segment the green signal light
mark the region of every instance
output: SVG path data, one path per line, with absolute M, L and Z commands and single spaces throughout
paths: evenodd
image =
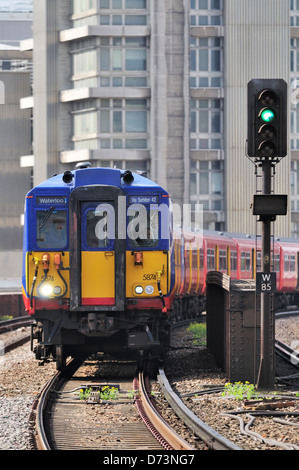
M 261 114 L 261 118 L 263 121 L 268 123 L 272 121 L 275 117 L 275 116 L 274 112 L 270 109 L 264 109 Z

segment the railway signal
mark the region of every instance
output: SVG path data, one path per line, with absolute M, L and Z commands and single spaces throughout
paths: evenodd
M 261 327 L 260 350 L 260 360 L 257 383 L 258 388 L 272 388 L 274 384 L 275 373 L 274 368 L 274 336 L 272 331 L 274 323 L 274 313 L 272 309 L 270 296 L 275 289 L 275 273 L 271 272 L 271 222 L 275 220 L 276 215 L 285 215 L 287 210 L 287 195 L 273 195 L 271 185 L 273 168 L 287 153 L 287 83 L 281 79 L 252 79 L 248 84 L 248 122 L 247 155 L 256 161 L 262 169 L 263 181 L 263 194 L 255 195 L 254 215 L 259 215 L 262 223 L 262 277 L 257 276 L 257 289 L 261 294 Z
M 277 162 L 287 154 L 287 85 L 285 81 L 281 79 L 252 79 L 248 84 L 248 130 L 247 141 L 248 145 L 247 152 L 248 156 L 260 162 Z

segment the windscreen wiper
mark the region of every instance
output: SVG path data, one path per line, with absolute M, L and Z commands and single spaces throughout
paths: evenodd
M 55 208 L 56 207 L 50 207 L 50 208 L 47 212 L 40 226 L 39 227 L 39 231 L 40 231 L 44 228 L 46 224 L 53 212 Z

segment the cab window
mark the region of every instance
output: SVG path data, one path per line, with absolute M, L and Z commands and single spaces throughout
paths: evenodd
M 89 248 L 106 248 L 111 244 L 110 238 L 114 239 L 113 238 L 111 231 L 111 214 L 107 211 L 88 210 L 86 214 L 86 243 Z
M 61 249 L 66 247 L 67 243 L 67 210 L 55 210 L 52 206 L 49 210 L 36 211 L 36 230 L 37 246 L 43 249 Z
M 130 245 L 133 247 L 156 247 L 159 243 L 159 210 L 147 210 L 144 205 L 143 208 L 137 209 L 129 207 L 128 212 L 128 227 L 127 231 Z

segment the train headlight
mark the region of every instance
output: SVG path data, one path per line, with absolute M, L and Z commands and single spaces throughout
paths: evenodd
M 51 285 L 49 284 L 46 284 L 42 285 L 40 289 L 40 293 L 43 297 L 47 297 L 51 296 L 52 292 L 53 294 L 53 289 Z
M 139 295 L 143 293 L 143 287 L 139 285 L 138 284 L 135 288 L 135 293 Z
M 53 292 L 56 296 L 57 295 L 61 294 L 62 290 L 60 286 L 56 286 L 53 288 Z
M 145 290 L 146 294 L 150 295 L 153 294 L 154 291 L 154 287 L 151 285 L 147 285 L 145 288 Z

